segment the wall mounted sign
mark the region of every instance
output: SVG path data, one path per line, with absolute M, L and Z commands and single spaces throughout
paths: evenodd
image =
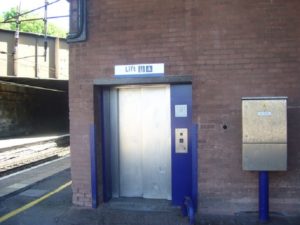
M 164 74 L 164 64 L 162 63 L 159 63 L 155 64 L 144 64 L 124 65 L 115 65 L 115 73 L 114 75 L 118 77 L 154 77 L 163 76 Z
M 175 117 L 187 117 L 187 105 L 175 105 Z

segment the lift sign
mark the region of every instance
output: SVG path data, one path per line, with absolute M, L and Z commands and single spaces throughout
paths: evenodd
M 144 64 L 124 65 L 116 65 L 115 68 L 115 76 L 122 77 L 148 77 L 163 76 L 164 74 L 164 64 L 162 63 L 158 63 L 160 64 Z

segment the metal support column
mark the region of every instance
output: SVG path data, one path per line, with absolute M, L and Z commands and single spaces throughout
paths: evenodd
M 269 219 L 269 181 L 268 172 L 266 171 L 260 171 L 259 174 L 259 221 L 262 222 L 267 222 Z

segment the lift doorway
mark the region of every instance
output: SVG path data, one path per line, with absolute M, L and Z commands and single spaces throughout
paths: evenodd
M 171 200 L 173 205 L 182 205 L 187 196 L 197 205 L 197 195 L 197 132 L 192 123 L 192 87 L 190 78 L 182 77 L 164 77 L 162 78 L 133 78 L 111 79 L 101 79 L 94 81 L 95 87 L 95 124 L 91 130 L 91 159 L 92 191 L 93 207 L 97 206 L 97 201 L 108 201 L 112 198 L 125 197 L 135 197 Z
M 111 135 L 111 143 L 115 143 L 112 147 L 112 177 L 113 197 L 138 197 L 158 199 L 171 199 L 171 134 L 170 111 L 170 89 L 169 85 L 152 86 L 128 86 L 111 89 L 112 96 L 111 103 L 111 110 L 115 109 L 114 117 L 111 117 L 112 129 L 110 130 L 118 135 Z M 118 148 L 113 146 L 119 146 Z

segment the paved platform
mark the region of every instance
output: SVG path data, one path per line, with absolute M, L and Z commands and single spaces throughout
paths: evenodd
M 24 191 L 4 199 L 0 200 L 0 225 L 54 225 L 59 222 L 58 218 L 62 215 L 65 214 L 71 205 L 71 188 L 66 188 L 44 201 L 18 214 L 14 215 L 6 220 L 1 220 L 4 216 L 15 212 L 19 209 L 27 204 L 29 204 L 55 189 L 62 184 L 70 180 L 70 170 L 68 169 L 61 172 L 42 181 L 35 184 L 28 189 Z
M 2 139 L 0 139 L 0 152 L 1 152 L 14 148 L 23 147 L 29 145 L 42 143 L 50 141 L 55 141 L 55 140 L 67 137 L 69 137 L 69 134 L 68 134 L 62 133 L 64 134 L 52 134 L 38 135 L 34 135 L 21 137 Z
M 20 172 L 16 173 L 0 178 L 0 200 L 8 197 L 29 188 L 31 186 L 53 175 L 69 168 L 70 168 L 70 156 L 66 157 L 44 163 L 40 165 L 29 168 Z
M 108 203 L 102 204 L 96 209 L 85 208 L 72 205 L 72 190 L 70 185 L 70 170 L 68 169 L 56 174 L 33 185 L 29 189 L 4 199 L 0 200 L 0 224 L 5 225 L 101 225 L 139 225 L 143 224 L 148 225 L 189 225 L 187 218 L 183 218 L 179 208 L 171 206 L 169 201 L 161 200 L 147 200 L 136 198 L 127 198 L 113 199 Z M 238 213 L 238 214 L 226 216 L 222 215 L 197 215 L 196 225 L 257 225 L 261 224 L 257 220 L 257 215 L 254 213 Z M 271 219 L 268 225 L 300 225 L 300 215 L 297 217 L 288 217 L 280 215 L 271 215 Z M 10 215 L 10 218 L 3 220 L 4 216 Z
M 254 212 L 252 213 L 240 213 L 233 215 L 208 215 L 198 216 L 196 224 L 201 225 L 300 225 L 300 216 L 294 217 L 289 217 L 277 214 L 272 214 L 270 215 L 270 219 L 268 222 L 264 223 L 260 223 L 258 220 L 258 214 Z
M 187 219 L 182 217 L 179 208 L 171 206 L 169 201 L 157 201 L 153 200 L 145 201 L 141 199 L 117 199 L 106 204 L 102 204 L 98 209 L 92 209 L 73 206 L 71 201 L 72 197 L 72 191 L 70 185 L 62 190 L 41 202 L 10 218 L 2 222 L 3 225 L 64 225 L 105 225 L 146 224 L 169 225 L 167 224 L 182 225 L 188 225 Z M 70 170 L 68 169 L 57 174 L 43 181 L 38 183 L 25 191 L 0 201 L 0 221 L 2 216 L 16 212 L 19 208 L 36 200 L 70 180 Z

